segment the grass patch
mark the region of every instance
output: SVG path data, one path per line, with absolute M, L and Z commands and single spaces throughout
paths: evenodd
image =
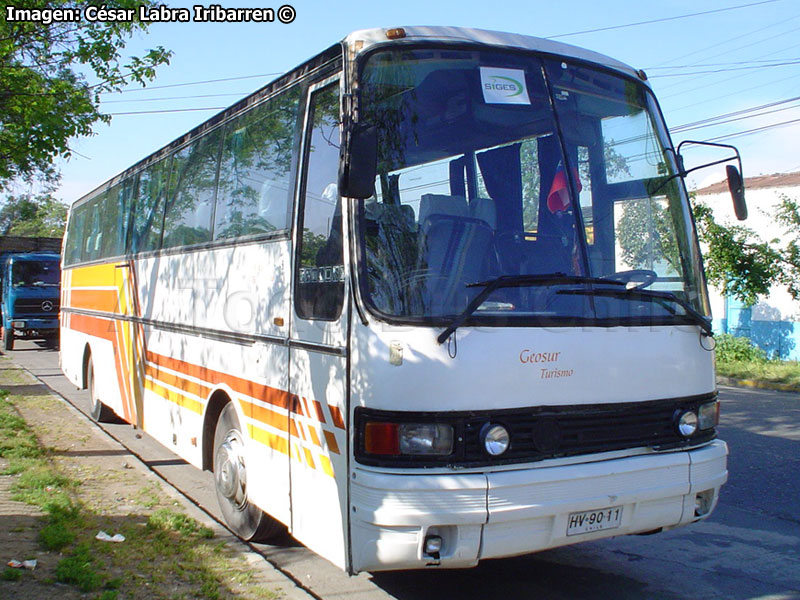
M 13 406 L 8 400 L 8 392 L 0 389 L 0 456 L 9 461 L 9 466 L 3 474 L 15 474 L 23 470 L 32 460 L 41 458 L 44 454 L 38 444 L 35 436 L 27 424 L 16 412 Z
M 233 596 L 248 600 L 277 598 L 273 591 L 257 585 L 256 574 L 250 565 L 214 536 L 213 530 L 174 508 L 159 508 L 175 503 L 160 492 L 158 485 L 146 480 L 137 470 L 109 469 L 96 461 L 77 459 L 81 452 L 59 453 L 47 448 L 45 444 L 60 443 L 66 439 L 87 442 L 90 436 L 80 437 L 80 431 L 50 418 L 41 423 L 33 416 L 34 431 L 20 416 L 57 408 L 49 398 L 11 395 L 0 389 L 0 456 L 8 463 L 4 473 L 15 475 L 11 491 L 13 498 L 38 507 L 45 513 L 38 524 L 38 543 L 43 550 L 61 554 L 55 568 L 38 577 L 29 577 L 20 569 L 0 568 L 0 581 L 14 581 L 25 578 L 40 586 L 41 597 L 59 596 L 58 584 L 72 586 L 92 599 L 115 600 L 119 598 L 227 598 Z M 108 543 L 94 539 L 99 530 L 123 534 L 126 539 L 121 543 Z M 0 385 L 18 377 L 18 371 L 4 371 L 0 376 Z M 130 496 L 135 506 L 121 509 L 119 493 Z
M 213 531 L 209 528 L 201 525 L 194 519 L 184 514 L 168 509 L 158 509 L 148 518 L 148 527 L 165 531 L 173 531 L 186 536 L 207 539 L 213 538 Z
M 7 581 L 16 581 L 20 580 L 23 576 L 23 572 L 21 569 L 6 567 L 0 574 L 0 580 Z
M 95 569 L 95 561 L 87 544 L 82 544 L 75 548 L 71 554 L 59 562 L 55 572 L 56 580 L 61 583 L 73 584 L 85 593 L 99 589 L 103 583 L 103 578 Z
M 745 380 L 751 380 L 788 386 L 800 390 L 800 363 L 783 361 L 717 361 L 717 373 L 722 376 Z

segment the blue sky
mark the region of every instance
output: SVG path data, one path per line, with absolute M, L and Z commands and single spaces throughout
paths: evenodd
M 657 3 L 634 0 L 487 1 L 457 0 L 403 0 L 391 3 L 379 0 L 292 0 L 297 16 L 292 24 L 154 23 L 147 34 L 134 38 L 125 51 L 134 55 L 159 44 L 175 52 L 170 66 L 160 68 L 157 79 L 145 89 L 104 96 L 102 111 L 109 113 L 136 113 L 193 108 L 225 107 L 270 81 L 274 75 L 288 70 L 357 29 L 409 25 L 456 25 L 546 37 L 655 20 L 660 22 L 556 38 L 600 52 L 647 71 L 676 143 L 682 139 L 708 139 L 769 127 L 753 133 L 724 140 L 741 148 L 746 176 L 800 170 L 800 100 L 781 102 L 800 96 L 800 0 L 667 0 Z M 74 155 L 69 161 L 60 161 L 63 178 L 57 197 L 69 203 L 219 111 L 217 110 L 115 115 L 110 125 L 96 125 L 94 137 L 72 140 Z M 731 113 L 732 122 L 677 132 L 681 126 Z M 219 2 L 226 7 L 281 7 L 281 2 L 237 0 Z M 692 182 L 695 186 L 724 178 L 722 169 L 700 171 Z M 249 77 L 210 84 L 163 87 L 208 80 Z M 752 6 L 677 19 L 670 18 L 745 5 Z M 192 2 L 171 1 L 169 7 L 192 7 Z M 740 112 L 777 102 L 758 111 Z M 702 160 L 700 151 L 686 158 Z M 777 127 L 769 126 L 795 120 L 799 122 Z

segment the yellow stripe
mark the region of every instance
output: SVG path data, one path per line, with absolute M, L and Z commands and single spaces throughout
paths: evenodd
M 180 406 L 198 414 L 203 414 L 203 404 L 195 400 L 173 391 L 158 385 L 146 379 L 144 383 L 146 389 L 154 392 L 163 398 Z
M 103 264 L 78 268 L 70 271 L 71 275 L 71 286 L 76 287 L 103 286 L 116 286 L 116 268 L 115 264 Z
M 248 430 L 251 438 L 264 444 L 274 450 L 288 455 L 288 441 L 283 437 L 256 427 L 251 424 L 248 424 Z
M 334 477 L 334 473 L 330 459 L 324 455 L 319 455 L 320 463 L 321 461 L 323 471 L 330 477 Z

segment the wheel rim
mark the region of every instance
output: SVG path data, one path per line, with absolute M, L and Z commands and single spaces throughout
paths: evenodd
M 246 490 L 246 471 L 243 454 L 243 444 L 238 431 L 230 430 L 219 448 L 215 462 L 215 477 L 217 490 L 239 510 L 243 509 L 247 503 Z

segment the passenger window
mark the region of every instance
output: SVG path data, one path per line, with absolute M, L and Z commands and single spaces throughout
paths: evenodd
M 66 242 L 64 250 L 64 259 L 65 265 L 73 265 L 81 262 L 81 249 L 84 238 L 84 227 L 87 211 L 87 205 L 83 204 L 73 209 L 73 214 L 70 216 Z
M 197 244 L 210 241 L 219 156 L 222 135 L 221 129 L 217 129 L 178 152 L 173 159 L 171 188 L 165 216 L 163 248 Z
M 131 248 L 132 252 L 144 252 L 159 249 L 163 224 L 164 196 L 166 192 L 166 183 L 168 178 L 170 158 L 151 165 L 139 174 L 139 182 L 137 196 Z
M 337 187 L 340 135 L 339 108 L 339 86 L 338 82 L 312 93 L 308 121 L 313 125 L 307 135 L 305 158 L 306 170 L 302 188 L 299 230 L 303 233 L 298 242 L 298 267 L 296 291 L 296 311 L 301 318 L 331 320 L 338 318 L 343 305 L 344 293 L 344 277 L 342 235 L 342 209 Z
M 101 209 L 108 192 L 104 192 L 89 203 L 87 207 L 84 236 L 84 243 L 82 257 L 82 261 L 92 261 L 101 258 L 101 253 L 100 251 L 103 235 L 101 228 Z
M 214 232 L 214 240 L 287 230 L 289 226 L 291 199 L 292 162 L 299 107 L 300 89 L 296 87 L 269 100 L 237 118 L 227 127 L 221 160 Z

